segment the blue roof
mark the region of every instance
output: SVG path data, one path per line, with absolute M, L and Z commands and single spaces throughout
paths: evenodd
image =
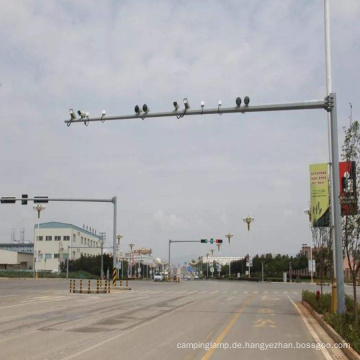
M 77 231 L 80 231 L 86 234 L 96 237 L 100 240 L 101 238 L 100 236 L 96 234 L 82 228 L 76 226 L 72 224 L 63 223 L 59 222 L 47 222 L 45 223 L 40 223 L 40 229 L 51 229 L 66 228 L 73 229 Z M 37 225 L 38 224 L 34 225 L 34 229 L 37 229 Z

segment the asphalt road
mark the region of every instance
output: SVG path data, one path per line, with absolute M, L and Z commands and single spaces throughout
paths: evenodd
M 237 358 L 264 359 L 346 359 L 338 349 L 313 349 L 319 343 L 334 344 L 299 303 L 302 289 L 317 289 L 316 285 L 296 284 L 256 283 L 203 280 L 174 283 L 155 283 L 151 281 L 134 281 L 130 283 L 131 291 L 112 292 L 108 294 L 69 294 L 69 282 L 64 280 L 18 280 L 0 279 L 0 347 L 1 359 L 17 360 L 32 359 L 66 360 L 75 359 L 180 359 L 184 360 L 199 359 L 233 359 Z

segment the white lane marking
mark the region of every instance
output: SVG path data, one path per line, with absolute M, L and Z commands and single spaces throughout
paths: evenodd
M 248 291 L 243 291 L 243 294 L 248 294 L 250 292 Z
M 288 291 L 283 291 L 283 294 L 286 294 L 284 295 L 288 294 Z
M 213 291 L 215 292 L 210 292 L 209 295 L 213 295 L 219 292 L 220 291 Z
M 316 343 L 320 343 L 322 342 L 310 324 L 301 311 L 291 298 L 288 296 L 289 299 L 298 312 L 314 339 Z M 321 347 L 321 350 L 324 356 L 327 360 L 332 360 L 332 358 L 326 348 Z
M 239 291 L 235 291 L 231 294 L 237 294 L 238 292 Z
M 264 294 L 268 294 L 268 291 L 264 290 L 266 291 L 263 291 Z
M 294 291 L 292 293 L 296 295 L 298 295 L 298 292 Z
M 231 298 L 227 298 L 227 301 L 230 301 L 235 298 L 233 297 L 229 297 Z
M 260 292 L 258 291 L 253 291 L 253 294 L 258 294 Z

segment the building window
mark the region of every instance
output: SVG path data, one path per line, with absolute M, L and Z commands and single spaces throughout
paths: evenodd
M 83 237 L 81 237 L 81 244 L 83 244 Z
M 56 236 L 54 237 L 55 241 L 60 241 L 61 240 L 61 236 Z
M 39 241 L 43 241 L 43 236 L 37 236 L 37 240 Z
M 63 236 L 63 240 L 66 241 L 70 241 L 70 236 Z
M 73 234 L 73 242 L 76 242 L 76 236 L 77 235 Z
M 52 236 L 46 236 L 46 241 L 52 241 Z
M 45 256 L 45 260 L 50 259 L 52 258 L 50 257 L 52 257 L 50 253 L 46 253 Z
M 80 251 L 79 247 L 77 250 L 78 254 Z
M 41 252 L 39 255 L 38 253 L 38 260 L 39 262 L 42 261 L 43 255 Z
M 77 235 L 80 236 L 80 232 L 77 232 Z
M 59 254 L 54 253 L 56 254 L 54 254 L 54 259 L 59 259 Z

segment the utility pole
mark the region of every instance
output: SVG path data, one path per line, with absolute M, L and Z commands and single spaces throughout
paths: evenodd
M 104 277 L 104 273 L 103 268 L 104 268 L 103 261 L 103 252 L 104 244 L 106 240 L 106 232 L 99 232 L 99 235 L 101 239 L 100 241 L 101 249 L 101 268 L 100 275 L 101 281 Z

